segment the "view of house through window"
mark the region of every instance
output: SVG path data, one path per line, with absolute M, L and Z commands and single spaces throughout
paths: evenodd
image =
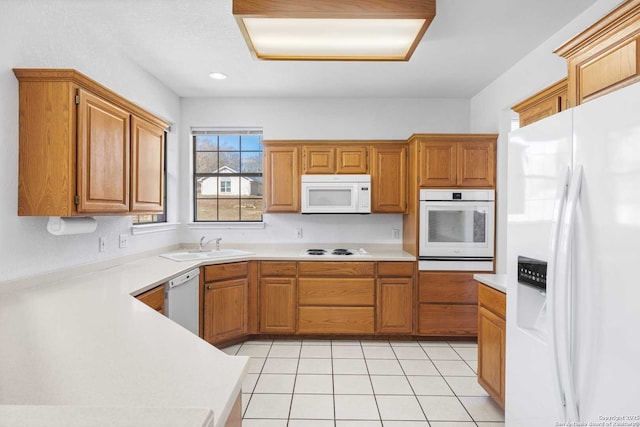
M 192 129 L 194 153 L 194 221 L 244 222 L 261 221 L 263 208 L 262 187 L 262 131 L 254 129 L 233 130 L 221 129 Z

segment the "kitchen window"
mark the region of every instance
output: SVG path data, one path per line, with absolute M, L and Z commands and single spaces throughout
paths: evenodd
M 263 209 L 262 183 L 262 129 L 236 129 L 214 128 L 212 129 L 192 129 L 193 147 L 193 166 L 194 222 L 261 222 Z

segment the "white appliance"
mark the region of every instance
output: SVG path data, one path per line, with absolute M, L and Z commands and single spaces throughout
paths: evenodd
M 495 196 L 494 190 L 476 190 L 444 189 L 440 190 L 420 189 L 419 270 L 448 270 L 493 271 Z
M 301 213 L 352 213 L 367 214 L 371 212 L 371 193 L 370 189 L 371 181 L 370 175 L 302 175 L 301 182 L 301 200 L 302 204 Z
M 563 425 L 640 425 L 640 368 L 640 342 L 637 338 L 637 328 L 640 323 L 640 289 L 636 272 L 640 256 L 640 102 L 640 84 L 635 84 L 510 133 L 508 150 L 507 311 L 506 362 L 506 427 L 539 427 Z M 546 292 L 518 282 L 518 255 L 548 262 Z
M 199 288 L 199 268 L 194 269 L 175 278 L 165 284 L 165 310 L 167 317 L 194 333 L 195 335 L 199 335 L 199 296 L 198 292 Z

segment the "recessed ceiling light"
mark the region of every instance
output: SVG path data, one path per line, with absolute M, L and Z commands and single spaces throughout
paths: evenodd
M 222 80 L 227 79 L 227 75 L 223 73 L 217 72 L 213 72 L 209 74 L 209 77 L 216 80 Z

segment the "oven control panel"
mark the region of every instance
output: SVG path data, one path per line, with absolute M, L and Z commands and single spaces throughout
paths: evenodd
M 530 285 L 546 291 L 547 273 L 547 262 L 526 257 L 518 256 L 518 282 Z

